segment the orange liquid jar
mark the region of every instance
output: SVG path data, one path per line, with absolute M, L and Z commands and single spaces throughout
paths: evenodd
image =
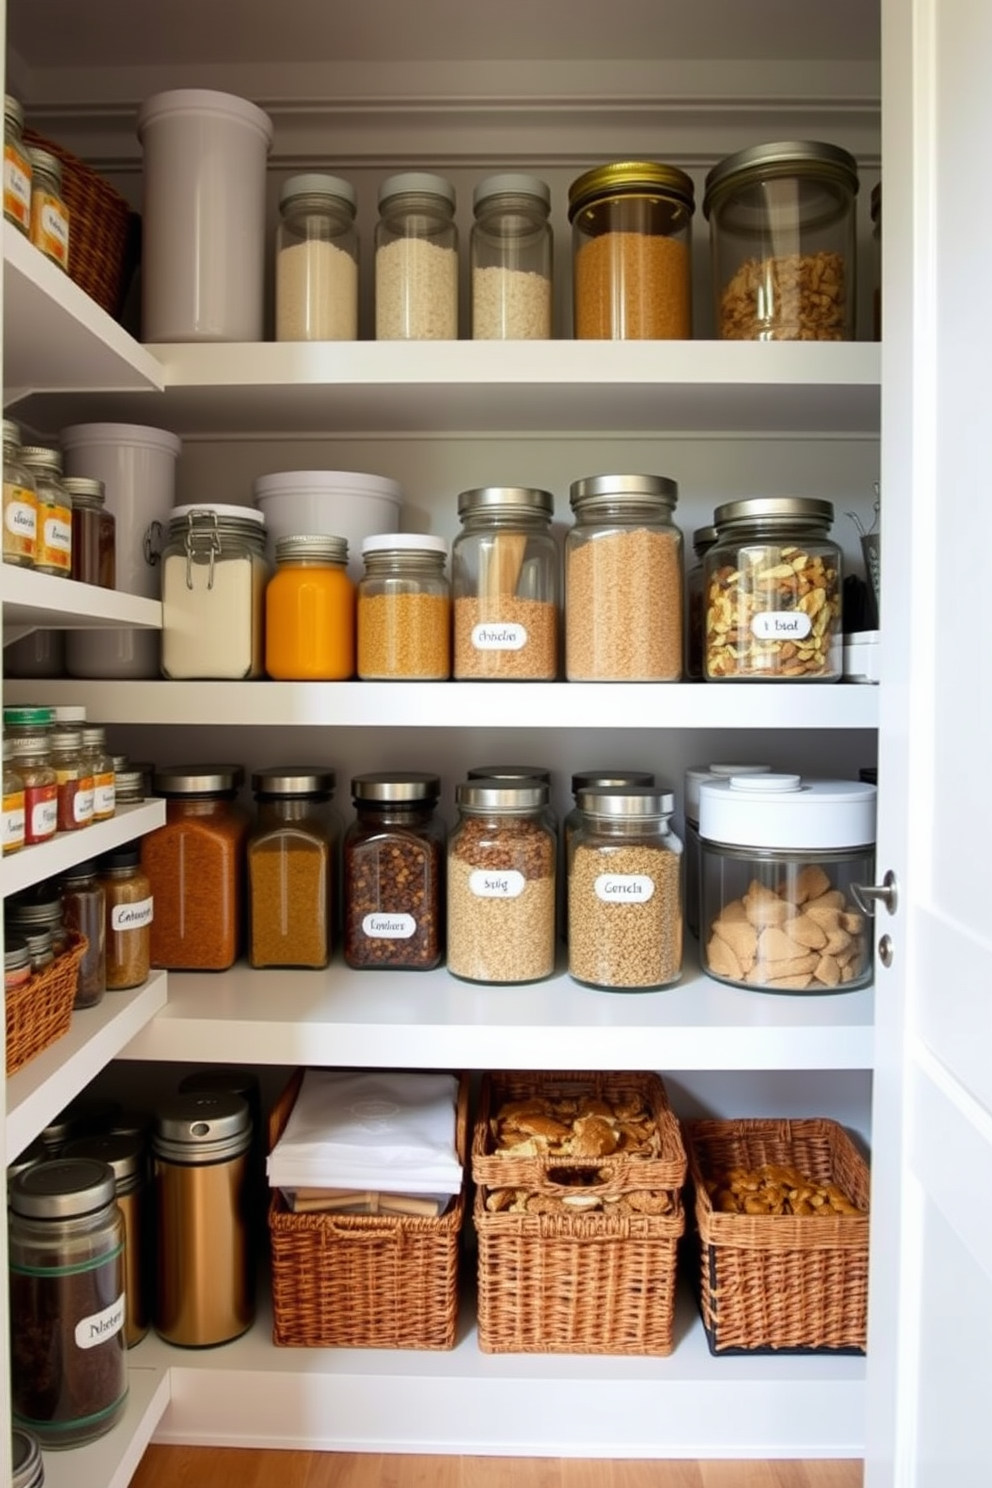
M 276 542 L 276 571 L 265 592 L 265 668 L 269 677 L 279 680 L 346 680 L 355 674 L 355 587 L 347 572 L 347 540 L 338 536 L 312 535 L 284 537 Z

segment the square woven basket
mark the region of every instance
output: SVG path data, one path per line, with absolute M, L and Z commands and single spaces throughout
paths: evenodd
M 352 1215 L 291 1212 L 278 1189 L 272 1189 L 268 1218 L 272 1259 L 273 1341 L 277 1346 L 421 1349 L 451 1349 L 455 1342 L 458 1312 L 459 1247 L 465 1212 L 465 1184 L 445 1214 L 432 1218 L 384 1215 Z M 270 1151 L 284 1131 L 301 1085 L 304 1071 L 298 1070 L 280 1096 L 269 1117 Z M 459 1082 L 455 1144 L 462 1163 L 466 1162 L 468 1126 L 468 1080 L 464 1075 Z
M 710 1350 L 715 1355 L 762 1352 L 863 1354 L 866 1350 L 870 1181 L 868 1166 L 842 1127 L 832 1120 L 817 1118 L 798 1120 L 747 1119 L 732 1121 L 703 1120 L 684 1123 L 700 1248 L 700 1305 Z M 785 1215 L 756 1216 L 715 1211 L 704 1182 L 732 1168 L 754 1169 L 766 1164 L 792 1166 L 818 1184 L 836 1183 L 864 1214 L 822 1218 Z
M 32 977 L 19 987 L 7 992 L 5 1000 L 6 1050 L 6 1073 L 8 1077 L 67 1033 L 70 1026 L 78 982 L 78 968 L 88 946 L 87 938 L 73 931 L 67 931 L 66 947 L 43 972 Z

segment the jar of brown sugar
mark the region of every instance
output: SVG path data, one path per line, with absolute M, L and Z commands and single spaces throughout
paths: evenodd
M 331 805 L 336 778 L 333 770 L 313 767 L 277 767 L 253 773 L 252 786 L 258 806 L 257 821 L 248 841 L 247 862 L 249 909 L 249 962 L 254 967 L 326 967 L 331 955 L 335 843 L 339 837 L 337 816 Z
M 439 965 L 443 954 L 444 826 L 434 814 L 441 788 L 438 775 L 412 771 L 372 773 L 355 776 L 350 784 L 357 817 L 345 834 L 343 855 L 344 955 L 348 965 L 357 969 L 381 968 L 425 970 Z
M 149 877 L 141 868 L 141 851 L 138 843 L 130 843 L 104 855 L 99 860 L 100 883 L 105 895 L 106 917 L 106 975 L 108 990 L 123 990 L 141 985 L 148 979 L 151 956 L 151 932 L 154 919 L 154 904 Z

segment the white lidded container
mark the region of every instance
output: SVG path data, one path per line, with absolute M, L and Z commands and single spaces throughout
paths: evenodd
M 138 110 L 137 130 L 144 156 L 142 271 L 142 340 L 153 343 L 195 341 L 261 341 L 264 333 L 266 162 L 274 131 L 267 113 L 239 96 L 206 89 L 177 89 L 151 95 Z
M 712 763 L 708 765 L 687 768 L 684 778 L 683 816 L 685 863 L 685 920 L 687 929 L 698 939 L 700 919 L 700 870 L 699 819 L 700 787 L 705 781 L 755 773 L 769 773 L 773 767 L 767 764 Z
M 302 470 L 274 473 L 257 477 L 252 485 L 255 504 L 264 515 L 268 534 L 270 558 L 274 556 L 275 544 L 280 538 L 303 533 L 344 537 L 348 542 L 350 578 L 357 584 L 363 576 L 362 542 L 365 537 L 399 530 L 403 490 L 395 480 L 370 473 L 327 470 Z

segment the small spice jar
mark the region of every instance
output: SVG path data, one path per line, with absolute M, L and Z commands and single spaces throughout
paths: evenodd
M 276 568 L 265 590 L 265 669 L 269 677 L 280 680 L 344 680 L 353 676 L 355 668 L 355 587 L 347 571 L 348 547 L 346 538 L 327 535 L 302 535 L 279 538 L 275 547 Z
M 130 843 L 101 856 L 98 863 L 99 881 L 105 896 L 106 952 L 106 983 L 108 990 L 123 990 L 143 985 L 148 978 L 151 961 L 151 939 L 154 920 L 154 904 L 149 877 L 141 867 L 141 850 L 138 843 Z
M 62 1157 L 91 1159 L 106 1164 L 114 1175 L 116 1200 L 124 1220 L 124 1251 L 125 1343 L 128 1348 L 135 1346 L 147 1334 L 150 1322 L 150 1311 L 147 1280 L 150 1255 L 150 1198 L 148 1180 L 149 1173 L 144 1141 L 139 1137 L 110 1132 L 83 1136 L 70 1141 L 63 1150 Z
M 152 778 L 152 794 L 166 799 L 166 823 L 141 839 L 141 864 L 150 881 L 155 910 L 151 931 L 151 961 L 153 966 L 179 970 L 226 970 L 233 964 L 241 948 L 244 882 L 244 852 L 250 820 L 236 798 L 245 776 L 241 765 L 208 765 L 156 768 Z
M 569 190 L 568 213 L 573 235 L 573 317 L 575 339 L 686 339 L 692 335 L 691 261 L 690 236 L 695 194 L 691 178 L 672 165 L 637 161 L 598 166 L 574 180 Z
M 650 785 L 579 790 L 580 821 L 571 839 L 567 868 L 569 973 L 578 982 L 610 990 L 646 991 L 672 985 L 681 977 L 683 944 L 682 843 L 670 826 L 675 797 Z
M 856 241 L 855 200 L 859 185 L 856 160 L 846 150 L 828 143 L 790 140 L 751 147 L 724 158 L 707 174 L 703 210 L 709 220 L 716 328 L 718 338 L 754 340 L 848 340 L 854 337 Z
M 417 340 L 458 339 L 458 234 L 454 219 L 455 190 L 442 176 L 419 172 L 404 172 L 385 179 L 378 191 L 379 218 L 375 230 L 375 316 L 377 340 Z
M 451 673 L 451 609 L 450 586 L 444 571 L 448 545 L 443 538 L 427 534 L 371 534 L 361 541 L 365 570 L 357 590 L 357 675 L 364 680 L 447 680 Z
M 72 556 L 71 577 L 77 581 L 111 589 L 116 588 L 116 519 L 114 513 L 107 509 L 105 484 L 102 480 L 80 476 L 62 476 L 62 486 L 71 503 L 72 539 Z
M 51 739 L 51 763 L 57 778 L 57 808 L 58 830 L 62 832 L 78 830 L 92 825 L 94 818 L 94 777 L 93 756 L 82 747 L 80 730 L 56 728 Z
M 82 727 L 82 742 L 83 754 L 92 770 L 94 787 L 93 821 L 98 822 L 111 819 L 116 814 L 116 778 L 111 757 L 106 749 L 104 726 L 87 724 Z
M 21 446 L 20 458 L 34 475 L 37 494 L 37 540 L 33 565 L 37 570 L 58 576 L 69 577 L 71 573 L 72 521 L 70 501 L 62 485 L 62 460 L 60 451 L 41 446 Z
M 30 238 L 35 247 L 68 273 L 70 245 L 70 214 L 63 192 L 62 164 L 58 156 L 42 148 L 30 147 L 28 153 L 32 170 Z
M 553 974 L 555 957 L 556 839 L 546 817 L 548 786 L 537 781 L 510 783 L 476 780 L 455 786 L 459 819 L 449 838 L 447 865 L 447 967 L 452 974 L 470 981 L 504 984 L 536 981 Z
M 473 195 L 474 222 L 470 238 L 471 274 L 472 338 L 479 340 L 523 340 L 551 338 L 552 322 L 553 235 L 549 220 L 551 191 L 545 182 L 531 175 L 511 173 L 490 176 L 476 185 Z
M 704 782 L 716 779 L 727 779 L 735 775 L 760 774 L 770 773 L 772 767 L 767 764 L 718 763 L 688 768 L 685 772 L 683 800 L 685 877 L 685 918 L 687 928 L 694 937 L 699 937 L 700 915 L 701 862 L 699 836 L 700 787 Z
M 423 771 L 365 773 L 350 781 L 356 817 L 345 833 L 343 849 L 344 959 L 354 969 L 431 969 L 443 958 L 444 866 L 445 829 L 435 812 L 440 792 L 440 777 Z
M 523 487 L 486 487 L 460 492 L 457 511 L 463 529 L 453 541 L 451 564 L 454 619 L 454 677 L 463 680 L 554 680 L 557 674 L 559 585 L 559 554 L 551 528 L 554 506 L 551 492 Z
M 834 510 L 830 501 L 799 497 L 767 497 L 722 504 L 713 514 L 719 536 L 704 558 L 706 620 L 704 680 L 839 681 L 842 675 L 842 561 L 840 547 L 828 536 Z
M 31 942 L 31 936 L 40 932 L 48 933 L 47 949 L 57 956 L 62 953 L 67 944 L 66 929 L 63 919 L 61 894 L 57 883 L 50 879 L 8 897 L 5 903 L 5 915 L 7 923 Z
M 717 532 L 715 525 L 709 524 L 694 530 L 692 537 L 692 544 L 695 561 L 687 570 L 685 585 L 686 594 L 685 615 L 685 675 L 687 680 L 696 681 L 702 680 L 705 625 L 705 580 L 703 559 L 716 540 Z
M 31 845 L 54 838 L 58 825 L 58 790 L 56 773 L 50 762 L 50 738 L 44 733 L 20 735 L 12 739 L 12 762 L 24 785 L 24 844 Z
M 15 1178 L 9 1189 L 9 1238 L 12 1408 L 15 1424 L 31 1429 L 46 1448 L 82 1445 L 104 1435 L 123 1415 L 128 1389 L 124 1334 L 124 1221 L 116 1201 L 114 1174 L 105 1163 L 84 1158 L 58 1159 L 36 1163 Z
M 44 1463 L 40 1443 L 33 1433 L 15 1427 L 11 1434 L 11 1465 L 12 1471 L 11 1488 L 44 1488 Z
M 876 787 L 860 781 L 803 780 L 799 775 L 768 773 L 704 782 L 700 788 L 700 842 L 702 866 L 701 953 L 706 974 L 738 986 L 771 991 L 817 993 L 853 990 L 871 980 L 872 924 L 858 902 L 858 888 L 874 881 Z
M 682 674 L 683 572 L 682 534 L 671 519 L 679 495 L 675 481 L 657 475 L 599 475 L 576 481 L 570 487 L 570 503 L 576 518 L 565 539 L 565 668 L 568 681 L 678 681 Z
M 26 236 L 30 236 L 32 183 L 32 168 L 23 136 L 24 115 L 21 103 L 9 93 L 4 95 L 5 150 L 4 155 L 4 217 Z
M 355 340 L 358 333 L 358 236 L 355 228 L 356 196 L 353 185 L 333 175 L 306 173 L 286 179 L 280 191 L 280 217 L 276 238 L 275 283 L 275 341 Z
M 325 967 L 330 959 L 332 938 L 332 897 L 334 885 L 334 853 L 339 834 L 337 817 L 331 805 L 336 778 L 333 770 L 307 767 L 276 767 L 255 772 L 251 781 L 258 807 L 257 820 L 248 840 L 247 857 L 249 912 L 249 963 L 254 967 Z
M 269 571 L 265 555 L 265 515 L 254 508 L 221 504 L 175 506 L 170 516 L 167 542 L 162 555 L 162 589 L 163 617 L 161 667 L 164 677 L 174 680 L 205 679 L 238 680 L 263 676 L 265 591 Z
M 13 763 L 13 742 L 5 737 L 3 745 L 2 808 L 2 853 L 4 857 L 19 850 L 25 845 L 25 787 L 23 778 Z
M 34 567 L 37 544 L 38 522 L 38 502 L 35 476 L 22 459 L 20 429 L 15 421 L 6 418 L 2 421 L 3 439 L 3 560 L 25 567 Z
M 140 804 L 147 798 L 149 782 L 145 770 L 128 761 L 122 770 L 115 767 L 115 789 L 116 805 L 120 807 L 130 805 Z
M 62 917 L 65 927 L 85 937 L 88 944 L 78 967 L 75 1009 L 96 1006 L 102 999 L 107 986 L 106 940 L 106 902 L 104 889 L 97 879 L 95 861 L 84 861 L 67 870 L 59 881 Z
M 30 928 L 23 926 L 23 934 L 31 961 L 32 975 L 38 975 L 44 972 L 53 964 L 55 957 L 51 931 L 46 928 Z

